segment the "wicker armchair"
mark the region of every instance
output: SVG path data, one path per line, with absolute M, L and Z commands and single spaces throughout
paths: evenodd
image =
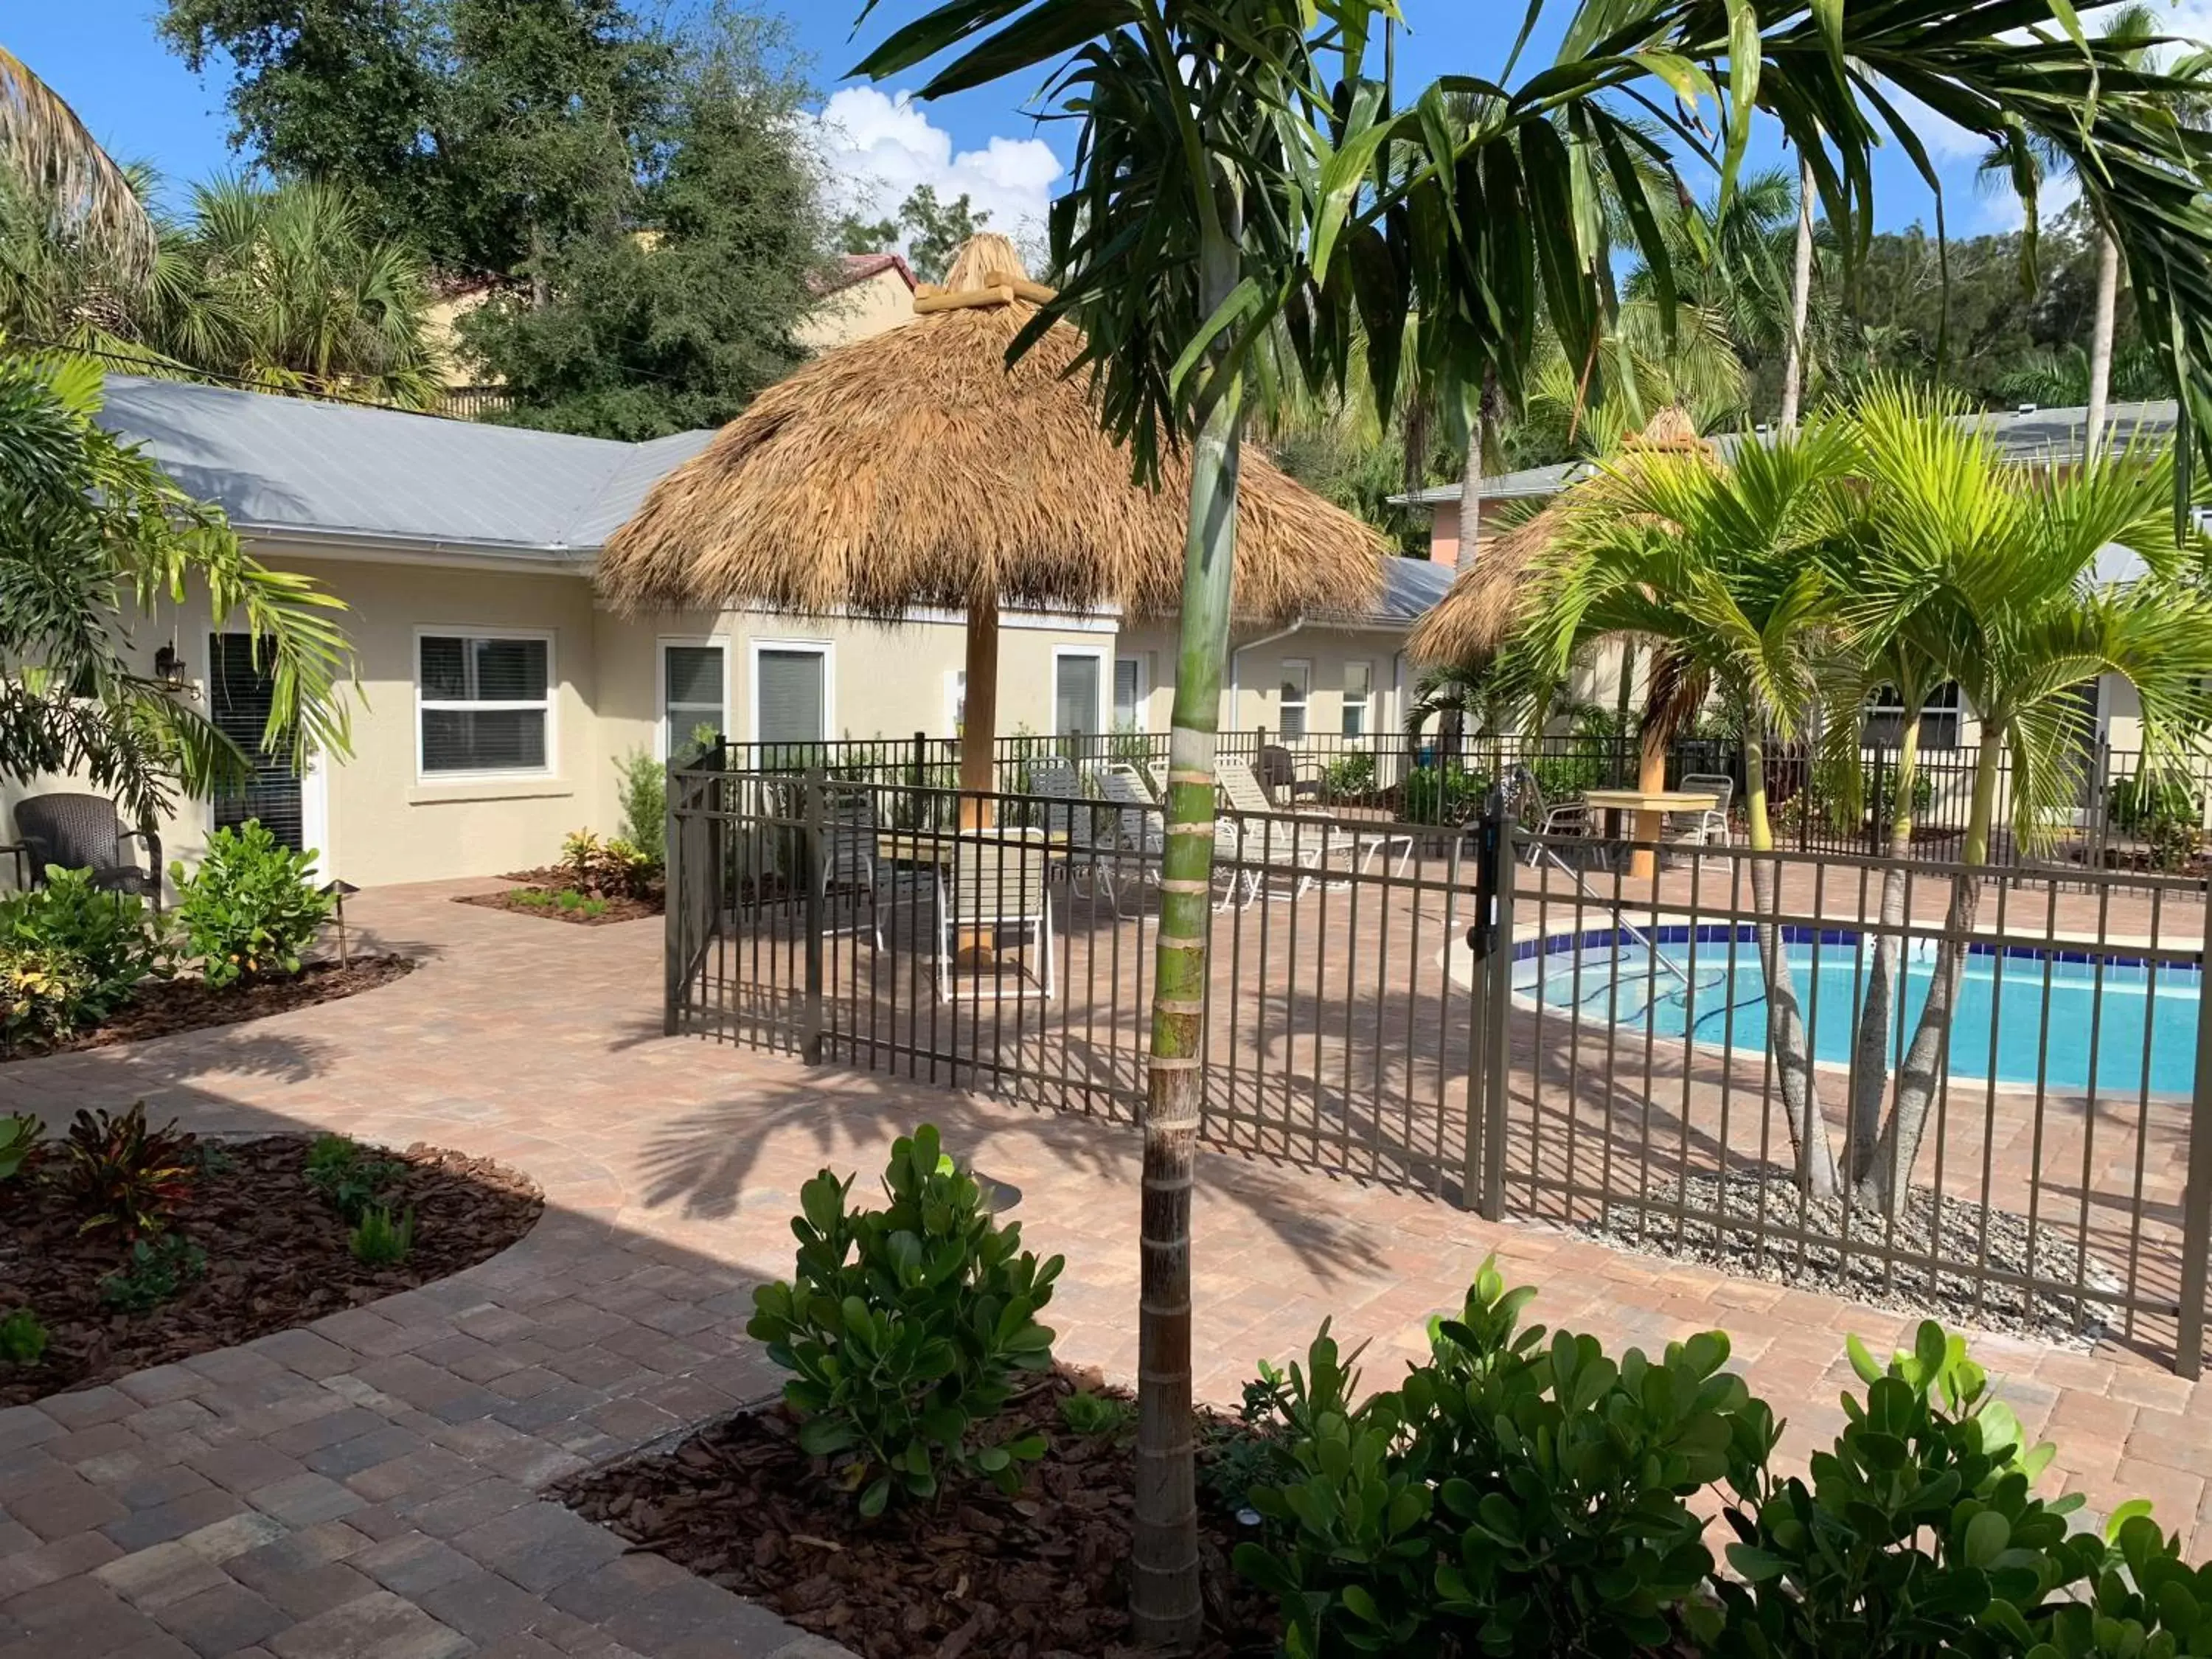
M 14 857 L 19 889 L 43 884 L 47 866 L 91 870 L 96 887 L 150 898 L 158 908 L 161 896 L 161 847 L 156 832 L 125 830 L 111 799 L 91 793 L 58 793 L 25 799 L 14 808 L 19 841 L 0 848 Z M 125 842 L 143 842 L 146 853 L 146 864 L 125 857 Z

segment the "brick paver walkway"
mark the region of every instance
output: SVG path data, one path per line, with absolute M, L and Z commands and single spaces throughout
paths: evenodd
M 331 1128 L 394 1143 L 426 1139 L 509 1161 L 544 1183 L 547 1217 L 515 1249 L 455 1278 L 285 1334 L 0 1415 L 0 1659 L 242 1655 L 283 1659 L 439 1659 L 464 1655 L 809 1659 L 841 1651 L 536 1498 L 544 1483 L 773 1392 L 778 1379 L 741 1331 L 752 1283 L 787 1271 L 798 1186 L 823 1163 L 872 1177 L 894 1136 L 926 1115 L 988 1175 L 1018 1187 L 1030 1242 L 1069 1257 L 1050 1315 L 1062 1358 L 1126 1376 L 1133 1370 L 1137 1145 L 1127 1128 L 659 1036 L 659 927 L 579 928 L 449 903 L 450 888 L 364 893 L 354 914 L 380 940 L 426 958 L 413 976 L 364 997 L 246 1026 L 0 1068 L 0 1110 L 70 1111 L 140 1098 L 204 1131 Z M 1911 1321 L 1788 1288 L 1618 1253 L 1559 1231 L 1486 1224 L 1441 1203 L 1256 1162 L 1206 1157 L 1196 1222 L 1202 1394 L 1230 1401 L 1257 1357 L 1296 1352 L 1327 1316 L 1341 1338 L 1372 1340 L 1366 1369 L 1382 1382 L 1491 1250 L 1540 1292 L 1535 1316 L 1626 1345 L 1723 1325 L 1753 1385 L 1790 1416 L 1792 1455 L 1835 1431 L 1844 1332 L 1892 1343 Z M 2123 1494 L 2152 1496 L 2166 1525 L 2203 1528 L 2212 1457 L 2212 1395 L 2125 1351 L 2078 1353 L 1990 1336 L 1976 1345 L 2027 1423 L 2060 1439 L 2059 1470 L 2101 1510 Z

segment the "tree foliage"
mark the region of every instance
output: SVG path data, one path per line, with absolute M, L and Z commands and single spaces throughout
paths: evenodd
M 348 740 L 349 651 L 335 618 L 342 605 L 305 576 L 268 569 L 244 553 L 219 510 L 189 498 L 138 451 L 97 425 L 101 376 L 84 358 L 40 360 L 0 351 L 0 655 L 11 667 L 0 680 L 0 777 L 20 780 L 42 772 L 74 771 L 118 798 L 127 816 L 148 823 L 168 811 L 179 790 L 199 795 L 245 775 L 248 759 L 188 698 L 174 695 L 141 667 L 125 619 L 154 614 L 198 589 L 215 616 L 236 615 L 272 680 L 272 702 L 263 746 L 302 761 L 312 748 L 343 755 Z

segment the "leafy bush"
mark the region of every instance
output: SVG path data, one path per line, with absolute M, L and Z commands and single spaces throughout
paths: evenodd
M 1085 1437 L 1116 1438 L 1133 1427 L 1137 1410 L 1131 1401 L 1086 1392 L 1079 1392 L 1062 1397 L 1059 1403 L 1060 1418 L 1071 1431 Z
M 1323 767 L 1319 782 L 1324 800 L 1334 800 L 1363 796 L 1373 789 L 1376 775 L 1375 756 L 1367 750 L 1347 751 Z
M 349 1236 L 349 1248 L 355 1259 L 368 1266 L 389 1266 L 404 1262 L 411 1252 L 416 1217 L 411 1206 L 396 1222 L 389 1207 L 377 1206 L 366 1209 Z
M 1530 1290 L 1507 1290 L 1493 1266 L 1486 1262 L 1457 1318 L 1431 1323 L 1431 1356 L 1395 1389 L 1355 1404 L 1357 1376 L 1323 1328 L 1304 1369 L 1290 1366 L 1279 1407 L 1284 1440 L 1297 1477 L 1252 1492 L 1252 1504 L 1273 1524 L 1267 1543 L 1239 1545 L 1236 1566 L 1281 1601 L 1290 1654 L 1453 1651 L 1502 1655 L 1614 1654 L 1667 1643 L 1683 1604 L 1703 1588 L 1713 1566 L 1687 1498 L 1723 1478 L 1748 1482 L 1777 1437 L 1771 1414 L 1723 1364 L 1726 1337 L 1706 1332 L 1649 1359 L 1639 1349 L 1610 1360 L 1595 1339 L 1518 1323 Z
M 135 896 L 102 891 L 94 886 L 90 872 L 48 866 L 44 884 L 0 901 L 0 951 L 57 951 L 78 960 L 91 981 L 81 1001 L 79 1018 L 97 1021 L 128 1000 L 140 981 L 161 970 L 162 953 L 160 939 L 144 901 Z
M 563 912 L 578 913 L 588 917 L 594 917 L 605 914 L 610 907 L 608 900 L 573 890 L 563 890 L 554 896 L 555 907 Z
M 2057 1602 L 2034 1626 L 2039 1642 L 2028 1659 L 2170 1659 L 2172 1655 L 2212 1652 L 2212 1567 L 2190 1568 L 2179 1560 L 2179 1538 L 2168 1539 L 2148 1517 L 2149 1503 L 2137 1499 L 2117 1507 L 2106 1530 L 2110 1545 L 2089 1597 Z
M 188 1197 L 198 1172 L 197 1137 L 179 1128 L 174 1119 L 158 1131 L 149 1127 L 143 1100 L 123 1113 L 78 1111 L 60 1146 L 58 1165 L 50 1176 L 58 1189 L 83 1214 L 81 1233 L 112 1226 L 130 1238 L 161 1231 Z
M 617 762 L 620 817 L 618 838 L 643 854 L 655 874 L 664 866 L 666 823 L 666 772 L 644 747 L 629 750 Z
M 1555 804 L 1601 786 L 1605 778 L 1605 755 L 1598 746 L 1586 744 L 1565 754 L 1540 754 L 1529 763 L 1531 773 L 1546 801 Z
M 268 829 L 254 819 L 234 830 L 219 829 L 210 837 L 199 869 L 187 878 L 180 862 L 171 866 L 180 895 L 176 914 L 185 956 L 198 963 L 210 985 L 225 986 L 299 972 L 302 957 L 332 911 L 335 900 L 312 884 L 316 854 L 283 848 Z
M 641 898 L 646 896 L 659 872 L 659 865 L 637 847 L 620 837 L 604 840 L 588 829 L 572 832 L 563 841 L 558 868 L 568 886 L 588 896 Z
M 136 1240 L 128 1263 L 100 1281 L 102 1302 L 122 1311 L 144 1311 L 173 1298 L 186 1285 L 205 1273 L 207 1260 L 204 1251 L 179 1233 L 172 1232 Z
M 377 1157 L 347 1136 L 324 1133 L 311 1145 L 306 1158 L 305 1172 L 307 1182 L 348 1223 L 356 1222 L 381 1194 L 404 1173 L 407 1166 L 400 1161 Z
M 1487 777 L 1452 764 L 1417 766 L 1408 772 L 1401 787 L 1399 817 L 1409 823 L 1460 824 L 1479 813 L 1490 785 Z
M 1015 1375 L 1048 1368 L 1053 1333 L 1036 1321 L 1064 1263 L 1020 1251 L 1019 1224 L 995 1224 L 975 1177 L 941 1156 L 938 1132 L 927 1124 L 896 1142 L 883 1183 L 889 1207 L 868 1212 L 848 1206 L 851 1183 L 824 1170 L 801 1188 L 802 1213 L 792 1224 L 799 1243 L 793 1280 L 760 1286 L 748 1333 L 766 1344 L 770 1358 L 797 1375 L 785 1388 L 785 1401 L 801 1418 L 800 1444 L 809 1454 L 833 1458 L 864 1516 L 879 1515 L 894 1496 L 929 1498 L 947 1474 L 984 1474 L 1009 1492 L 1018 1487 L 1018 1463 L 1042 1455 L 1041 1436 L 997 1445 L 977 1444 L 975 1431 L 1006 1405 Z
M 33 1113 L 0 1116 L 0 1182 L 12 1179 L 38 1156 L 45 1127 L 43 1121 Z
M 2054 1454 L 2051 1445 L 2027 1448 L 2011 1410 L 1988 1396 L 1985 1373 L 1966 1357 L 1964 1341 L 1929 1321 L 1919 1326 L 1914 1348 L 1881 1367 L 1855 1337 L 1849 1344 L 1852 1364 L 1868 1388 L 1864 1401 L 1845 1396 L 1849 1424 L 1831 1449 L 1810 1459 L 1811 1480 L 1763 1477 L 1725 1516 L 1737 1539 L 1726 1553 L 1741 1582 L 1717 1582 L 1717 1605 L 1692 1611 L 1691 1624 L 1708 1650 L 1732 1659 L 1765 1659 L 1767 1655 L 1838 1656 L 1841 1659 L 1910 1652 L 2026 1654 L 2055 1594 L 2097 1573 L 2105 1552 L 2093 1535 L 2069 1537 L 2066 1516 L 2082 1503 L 2078 1493 L 2044 1501 L 2029 1490 Z
M 0 945 L 0 1050 L 11 1053 L 22 1046 L 47 1044 L 70 1033 L 79 1024 L 96 981 L 81 957 L 56 948 L 32 948 Z
M 21 1365 L 35 1364 L 40 1359 L 50 1340 L 45 1327 L 31 1309 L 19 1306 L 0 1319 L 0 1361 Z
M 2184 869 L 2203 844 L 2203 804 L 2187 776 L 2170 769 L 2144 771 L 2112 785 L 2108 810 L 2114 829 L 2145 842 L 2156 867 L 2172 872 Z

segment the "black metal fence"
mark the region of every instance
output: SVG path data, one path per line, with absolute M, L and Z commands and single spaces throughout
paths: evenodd
M 1445 827 L 1369 814 L 1224 813 L 1218 833 L 1203 1134 L 1209 1146 L 1425 1192 L 1492 1216 L 1547 1219 L 1637 1249 L 2057 1340 L 2128 1341 L 2195 1375 L 2201 1360 L 2212 1179 L 2212 1018 L 2203 969 L 2204 882 L 2126 870 L 2000 871 L 1986 878 L 1971 931 L 1948 920 L 1958 867 L 1929 857 L 1895 862 L 1848 852 L 1659 847 L 1656 879 L 1632 877 L 1624 847 L 1527 835 L 1498 815 Z M 753 755 L 725 748 L 671 772 L 667 1028 L 1128 1123 L 1142 1109 L 1161 823 L 1136 777 L 1103 769 L 1078 799 L 1012 789 L 981 798 L 905 776 L 749 769 Z M 1960 963 L 1956 1011 L 1917 1052 L 1923 1007 L 1950 951 Z M 1856 1029 L 1885 948 L 1899 975 L 1891 1015 L 1869 1034 Z M 1768 1000 L 1786 975 L 1802 1017 L 1803 1041 L 1775 1042 Z M 1882 1134 L 1900 1108 L 1924 1103 L 1924 1133 L 1909 1161 Z M 1833 1188 L 1818 1177 L 1824 1146 L 1842 1167 Z
M 1471 822 L 1491 788 L 1511 774 L 1525 775 L 1543 803 L 1567 801 L 1589 789 L 1632 787 L 1638 781 L 1641 751 L 1634 736 L 1558 734 L 1539 738 L 1486 735 L 1455 740 L 1399 733 L 1285 735 L 1262 728 L 1221 734 L 1220 763 L 1250 768 L 1278 805 L 1455 828 Z M 2191 872 L 2201 868 L 2203 834 L 2212 819 L 2212 757 L 2197 757 L 2147 771 L 2140 751 L 2101 747 L 2080 757 L 2077 806 L 2051 828 L 2050 844 L 2036 856 L 2015 844 L 2007 822 L 2013 790 L 2010 757 L 2000 757 L 1997 771 L 1998 820 L 1990 854 L 1995 863 Z M 1847 814 L 1804 744 L 1774 746 L 1765 763 L 1770 813 L 1778 846 L 1790 851 L 1887 854 L 1901 768 L 1895 749 L 1863 749 L 1857 809 Z M 908 738 L 847 739 L 810 744 L 729 744 L 723 750 L 736 769 L 797 773 L 818 765 L 836 780 L 951 790 L 958 785 L 960 740 L 916 734 Z M 1164 775 L 1168 735 L 1127 731 L 1104 734 L 1017 734 L 995 741 L 994 787 L 1010 794 L 1026 792 L 1036 761 L 1058 757 L 1089 774 L 1116 766 Z M 1929 749 L 1919 755 L 1912 791 L 1912 858 L 1941 862 L 1959 857 L 1967 830 L 1978 749 Z M 1746 781 L 1741 744 L 1725 736 L 1680 738 L 1669 747 L 1664 781 L 1671 789 L 1690 777 L 1727 777 L 1733 786 L 1732 835 L 1741 839 Z

